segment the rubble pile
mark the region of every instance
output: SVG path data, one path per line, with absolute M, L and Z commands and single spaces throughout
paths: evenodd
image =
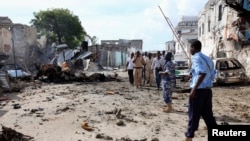
M 2 131 L 0 133 L 0 140 L 3 141 L 34 141 L 34 138 L 30 136 L 26 135 L 25 135 L 14 130 L 10 128 L 3 126 L 2 127 Z

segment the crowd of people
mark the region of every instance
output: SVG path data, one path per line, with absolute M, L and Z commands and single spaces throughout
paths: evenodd
M 165 50 L 161 51 L 163 52 L 159 51 L 155 54 L 150 53 L 146 52 L 142 53 L 140 51 L 132 52 L 130 56 L 127 61 L 126 70 L 128 71 L 129 81 L 132 86 L 134 86 L 139 89 L 146 85 L 148 85 L 152 87 L 156 86 L 156 90 L 161 90 L 162 88 L 163 93 L 163 97 L 166 104 L 166 106 L 163 106 L 163 112 L 171 112 L 172 110 L 172 90 L 175 86 L 175 66 L 172 60 L 173 56 L 171 52 L 166 53 L 165 55 Z
M 191 62 L 190 74 L 185 77 L 186 80 L 190 82 L 190 90 L 188 106 L 188 120 L 187 129 L 185 133 L 186 137 L 184 141 L 192 141 L 195 135 L 195 131 L 198 129 L 200 118 L 202 117 L 208 129 L 218 125 L 213 115 L 212 106 L 212 89 L 213 85 L 212 81 L 215 75 L 215 71 L 213 61 L 207 56 L 201 52 L 202 43 L 197 39 L 191 40 L 190 53 L 192 55 Z M 149 53 L 145 52 L 141 54 L 139 50 L 135 53 L 131 53 L 131 55 L 127 62 L 127 66 L 126 69 L 128 70 L 129 80 L 130 84 L 135 86 L 136 88 L 140 88 L 146 84 L 148 84 L 151 86 L 156 86 L 157 91 L 162 88 L 163 96 L 164 101 L 166 104 L 165 108 L 163 108 L 163 112 L 169 113 L 173 110 L 172 105 L 172 90 L 175 86 L 175 66 L 172 60 L 173 55 L 169 51 L 166 55 L 164 51 L 157 51 L 156 55 Z

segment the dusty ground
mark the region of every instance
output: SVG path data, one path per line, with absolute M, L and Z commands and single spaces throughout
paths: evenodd
M 174 100 L 173 100 L 175 111 L 171 113 L 162 113 L 162 107 L 164 104 L 161 91 L 156 91 L 154 87 L 150 87 L 146 86 L 141 89 L 137 89 L 129 85 L 126 72 L 118 72 L 118 76 L 122 81 L 96 82 L 87 83 L 85 82 L 76 82 L 68 84 L 52 84 L 44 83 L 27 87 L 18 93 L 3 93 L 0 98 L 9 98 L 10 100 L 0 102 L 0 122 L 2 126 L 6 126 L 26 135 L 34 137 L 34 141 L 96 141 L 104 140 L 127 141 L 133 140 L 144 141 L 179 141 L 183 139 L 187 124 L 187 107 L 188 93 L 173 93 Z M 230 124 L 250 124 L 250 87 L 235 85 L 233 86 L 228 86 L 214 87 L 213 90 L 214 95 L 213 100 L 214 114 L 219 125 L 224 121 Z M 207 132 L 203 120 L 201 120 L 199 128 L 193 141 L 207 141 Z M 82 128 L 81 125 L 85 121 L 93 130 L 89 131 Z M 14 104 L 22 106 L 14 110 Z

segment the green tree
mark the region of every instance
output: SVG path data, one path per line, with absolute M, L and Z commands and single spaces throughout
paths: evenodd
M 53 42 L 55 42 L 59 44 L 66 43 L 69 47 L 74 48 L 78 46 L 85 38 L 87 34 L 81 24 L 81 22 L 78 17 L 68 10 L 68 9 L 57 8 L 55 9 L 42 10 L 37 13 L 35 11 L 34 16 L 35 18 L 30 21 L 31 25 L 31 26 L 35 27 L 40 35 L 46 35 L 49 40 Z

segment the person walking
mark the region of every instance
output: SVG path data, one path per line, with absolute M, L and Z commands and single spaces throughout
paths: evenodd
M 145 85 L 146 81 L 146 63 L 143 67 L 142 72 L 142 77 L 143 85 Z M 145 62 L 145 64 L 148 59 L 148 53 L 149 52 L 145 51 L 142 56 L 143 56 L 143 58 Z
M 134 83 L 136 87 L 137 88 L 141 88 L 142 84 L 142 71 L 143 67 L 145 64 L 145 62 L 140 52 L 141 51 L 137 51 L 133 59 L 134 67 L 133 76 L 134 74 Z
M 164 60 L 165 60 L 165 57 L 166 53 L 165 55 L 166 51 L 164 50 L 162 50 L 161 58 Z
M 134 83 L 133 68 L 134 64 L 133 61 L 134 53 L 132 52 L 130 56 L 130 58 L 128 58 L 126 66 L 126 70 L 128 71 L 129 81 L 132 86 Z
M 168 52 L 165 57 L 165 63 L 163 67 L 163 71 L 160 71 L 159 74 L 160 74 L 162 78 L 162 82 L 163 94 L 164 101 L 166 104 L 163 109 L 163 112 L 167 112 L 167 113 L 172 111 L 172 90 L 175 83 L 175 66 L 172 60 L 172 53 L 170 52 Z
M 160 89 L 161 77 L 159 74 L 160 71 L 162 71 L 163 63 L 164 63 L 162 59 L 161 60 L 161 55 L 160 51 L 157 51 L 157 55 L 156 56 L 153 60 L 151 68 L 154 70 L 154 77 L 156 81 L 157 89 L 158 90 Z
M 191 39 L 191 44 L 190 51 L 192 58 L 191 75 L 187 78 L 191 78 L 190 85 L 191 90 L 190 93 L 189 97 L 188 114 L 188 125 L 187 130 L 185 133 L 185 137 L 186 135 L 185 141 L 191 141 L 195 134 L 195 132 L 198 128 L 200 119 L 200 117 L 202 117 L 208 129 L 212 127 L 217 125 L 215 118 L 213 115 L 212 106 L 212 89 L 211 89 L 213 85 L 212 81 L 214 77 L 215 74 L 214 65 L 213 61 L 207 56 L 202 53 L 201 52 L 202 45 L 200 41 L 196 39 L 192 40 Z
M 149 52 L 148 57 L 145 62 L 146 62 L 145 70 L 146 78 L 146 83 L 150 85 L 151 86 L 153 86 L 153 80 L 154 78 L 153 69 L 151 68 L 153 60 L 152 55 L 152 53 L 150 53 Z

